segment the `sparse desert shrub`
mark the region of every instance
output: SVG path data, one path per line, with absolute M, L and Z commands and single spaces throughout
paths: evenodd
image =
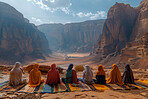
M 84 66 L 82 65 L 76 65 L 75 68 L 76 73 L 77 72 L 82 71 L 84 70 Z

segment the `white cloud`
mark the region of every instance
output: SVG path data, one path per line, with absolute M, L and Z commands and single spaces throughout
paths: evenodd
M 107 15 L 105 11 L 96 11 L 98 12 L 94 14 L 89 18 L 92 20 L 94 20 L 100 18 L 106 18 L 106 14 Z
M 47 10 L 51 12 L 53 12 L 59 10 L 63 11 L 64 13 L 69 14 L 70 12 L 69 7 L 73 4 L 69 1 L 71 0 L 27 0 L 28 2 L 32 2 L 32 3 L 37 5 L 40 6 L 41 9 Z
M 94 14 L 90 13 L 92 12 L 86 13 L 80 12 L 76 14 L 77 16 L 82 17 L 88 17 Z
M 69 8 L 67 7 L 63 8 L 60 9 L 67 14 L 71 13 L 70 12 Z
M 81 18 L 85 17 L 89 17 L 92 21 L 93 20 L 101 18 L 106 18 L 107 13 L 104 11 L 97 11 L 97 13 L 91 13 L 93 12 L 85 13 L 82 12 L 76 13 L 77 16 Z
M 32 21 L 39 23 L 42 23 L 41 19 L 38 19 L 34 17 L 31 17 Z

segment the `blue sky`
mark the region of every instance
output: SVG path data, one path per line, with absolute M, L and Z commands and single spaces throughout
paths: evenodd
M 106 19 L 107 13 L 110 7 L 114 5 L 117 2 L 122 3 L 129 4 L 133 7 L 135 7 L 139 6 L 139 5 L 142 0 L 0 0 L 1 1 L 9 4 L 15 8 L 24 15 L 24 17 L 30 20 L 30 22 L 36 24 L 36 25 L 48 23 L 64 23 L 62 24 L 74 22 L 79 22 L 87 20 Z

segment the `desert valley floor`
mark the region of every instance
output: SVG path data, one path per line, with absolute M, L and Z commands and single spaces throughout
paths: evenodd
M 87 91 L 82 92 L 80 91 L 70 92 L 66 92 L 51 94 L 47 93 L 43 94 L 34 94 L 11 92 L 1 92 L 1 94 L 0 95 L 8 98 L 12 97 L 16 97 L 22 95 L 22 94 L 26 96 L 24 97 L 31 97 L 47 99 L 85 99 L 128 99 L 126 98 L 133 99 L 147 99 L 148 97 L 148 91 L 147 89 L 143 89 L 127 90 L 109 90 Z M 82 65 L 88 64 L 92 69 L 93 71 L 94 77 L 95 79 L 95 74 L 97 70 L 98 63 L 94 63 L 92 60 L 91 62 L 92 56 L 89 56 L 89 53 L 71 53 L 66 55 L 70 58 L 67 60 L 65 60 L 65 54 L 57 53 L 55 54 L 53 54 L 50 58 L 46 58 L 46 60 L 37 60 L 30 63 L 27 63 L 24 67 L 28 64 L 38 63 L 42 65 L 50 65 L 53 63 L 54 63 L 58 66 L 62 66 L 65 70 L 71 62 L 72 63 L 75 65 L 81 64 Z M 148 80 L 148 69 L 133 69 L 135 79 L 141 79 Z M 0 71 L 0 81 L 5 81 L 5 79 L 8 79 L 9 72 L 1 70 Z M 108 77 L 111 69 L 109 68 L 112 66 L 108 66 L 105 70 L 106 74 L 106 77 Z M 28 79 L 28 75 L 29 76 L 27 72 L 25 72 L 23 76 L 24 76 L 24 78 Z M 79 72 L 77 73 L 78 77 L 82 77 L 82 72 Z M 65 76 L 65 71 L 64 69 L 64 73 L 59 75 L 61 78 Z M 44 74 L 42 76 L 46 81 L 46 75 Z M 124 70 L 125 69 L 120 69 L 121 73 L 122 74 Z

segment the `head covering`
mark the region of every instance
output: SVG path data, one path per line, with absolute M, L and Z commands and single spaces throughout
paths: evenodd
M 97 75 L 105 75 L 105 72 L 103 66 L 101 64 L 98 66 L 98 70 L 96 74 Z
M 118 68 L 116 64 L 112 64 L 114 65 L 111 67 L 113 67 L 111 71 L 108 79 L 107 78 L 107 83 L 116 84 L 123 85 L 123 84 L 120 71 Z
M 9 80 L 9 84 L 15 86 L 21 84 L 22 84 L 22 70 L 20 68 L 21 63 L 20 62 L 16 62 L 15 65 L 10 72 Z
M 134 82 L 133 72 L 132 71 L 129 64 L 126 64 L 124 73 L 123 74 L 123 81 L 124 83 L 128 83 L 133 84 Z
M 51 70 L 49 71 L 56 71 L 56 64 L 52 64 L 51 66 Z
M 29 86 L 36 87 L 34 86 L 39 86 L 41 82 L 41 72 L 39 70 L 39 64 L 37 63 L 35 63 L 32 70 L 31 71 L 29 77 Z
M 83 78 L 85 83 L 91 83 L 93 77 L 93 73 L 91 69 L 88 65 L 85 65 L 85 70 L 83 72 Z
M 126 64 L 125 67 L 125 71 L 127 71 L 131 69 L 129 64 Z
M 60 82 L 60 77 L 59 72 L 60 71 L 56 70 L 56 64 L 52 64 L 51 67 L 51 68 L 48 72 L 46 82 L 46 84 L 51 84 L 49 85 L 53 84 L 57 84 L 62 82 Z
M 68 71 L 72 70 L 73 66 L 73 64 L 70 64 L 67 70 Z

